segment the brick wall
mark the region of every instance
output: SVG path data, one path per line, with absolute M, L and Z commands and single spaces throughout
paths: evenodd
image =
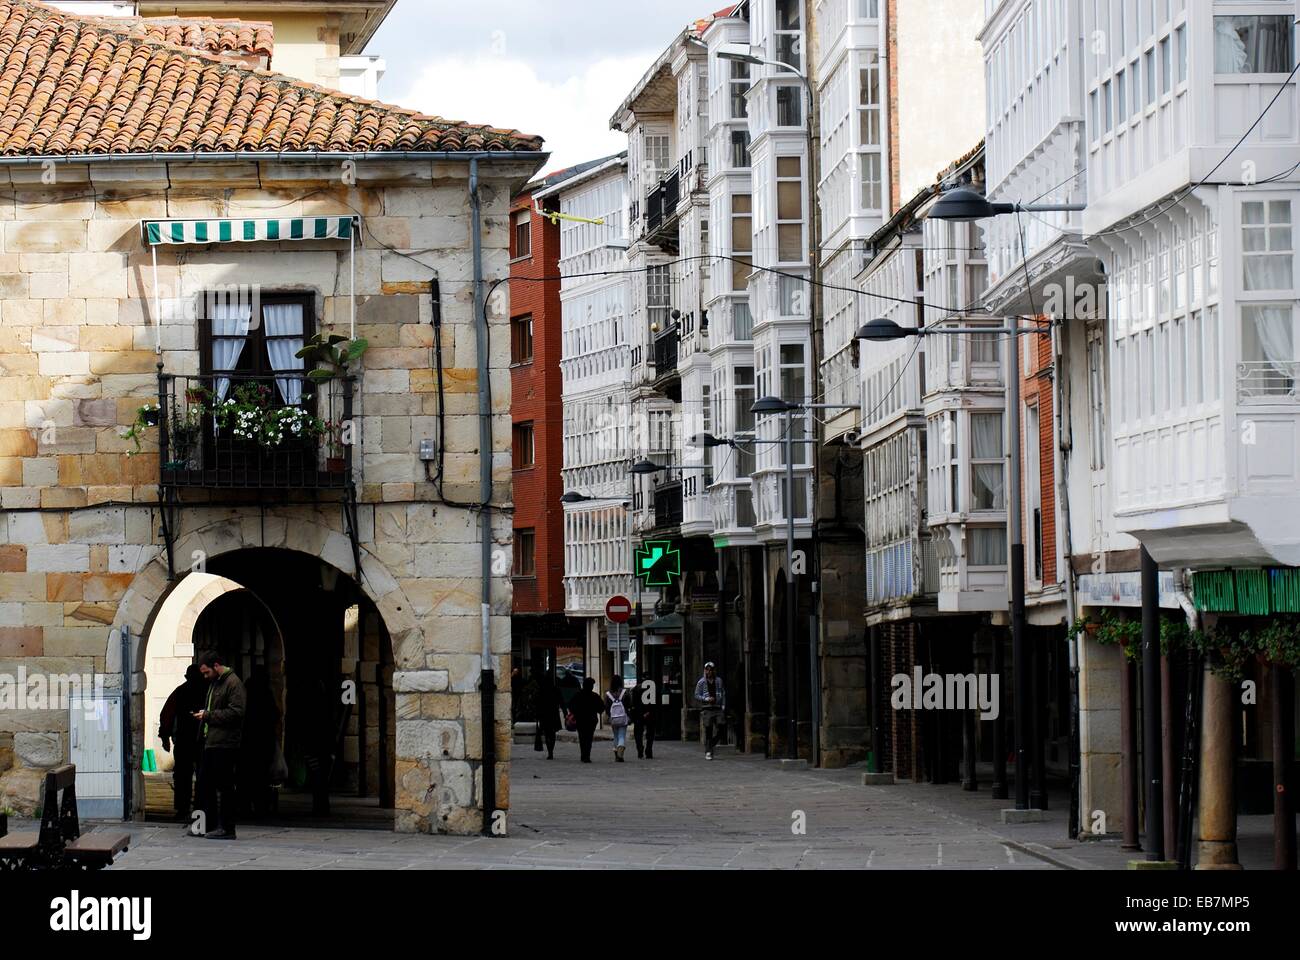
M 517 577 L 514 582 L 514 613 L 563 613 L 564 605 L 563 509 L 562 505 L 563 421 L 561 361 L 561 310 L 558 281 L 544 279 L 557 277 L 560 241 L 559 226 L 533 210 L 532 193 L 523 193 L 512 202 L 512 213 L 531 210 L 531 256 L 514 259 L 511 265 L 511 320 L 529 315 L 533 317 L 533 360 L 511 365 L 512 396 L 511 423 L 534 423 L 535 466 L 514 471 L 515 530 L 534 529 L 536 577 Z M 515 255 L 513 225 L 511 255 Z

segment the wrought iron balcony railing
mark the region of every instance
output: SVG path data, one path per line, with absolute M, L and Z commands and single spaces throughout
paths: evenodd
M 654 492 L 654 520 L 656 529 L 681 525 L 683 518 L 683 490 L 681 481 L 677 481 L 657 487 Z
M 660 376 L 677 370 L 680 338 L 679 325 L 673 324 L 655 339 L 654 345 L 656 374 Z
M 273 489 L 296 490 L 349 490 L 352 484 L 354 429 L 352 412 L 354 383 L 349 377 L 315 384 L 303 373 L 265 375 L 182 376 L 159 373 L 158 391 L 161 486 L 172 488 Z

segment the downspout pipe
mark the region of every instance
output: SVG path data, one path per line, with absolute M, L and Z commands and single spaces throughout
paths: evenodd
M 1064 530 L 1063 553 L 1065 561 L 1066 621 L 1072 626 L 1077 616 L 1077 587 L 1073 561 L 1072 523 L 1069 492 L 1069 475 L 1073 446 L 1073 419 L 1067 406 L 1070 395 L 1066 348 L 1059 323 L 1054 319 L 1051 326 L 1052 349 L 1054 361 L 1054 411 L 1055 415 L 1057 496 L 1060 506 Z M 1081 766 L 1080 635 L 1067 636 L 1070 708 L 1070 731 L 1069 760 L 1071 787 L 1068 836 L 1076 840 L 1082 828 L 1081 799 Z
M 483 276 L 482 221 L 478 158 L 471 158 L 469 188 L 471 205 L 478 390 L 480 479 L 481 601 L 481 681 L 482 791 L 482 833 L 487 836 L 493 835 L 496 784 L 495 729 L 494 703 L 495 684 L 490 635 L 492 546 L 491 502 L 493 493 L 492 472 L 493 443 L 492 438 L 489 328 Z

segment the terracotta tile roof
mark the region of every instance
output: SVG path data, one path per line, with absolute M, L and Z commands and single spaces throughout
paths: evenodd
M 206 17 L 152 17 L 113 21 L 105 17 L 105 24 L 125 28 L 132 37 L 145 37 L 212 53 L 262 56 L 271 57 L 274 49 L 274 28 L 270 22 L 217 19 Z
M 133 36 L 132 29 L 60 11 L 33 0 L 0 0 L 0 154 L 41 156 L 156 152 L 313 151 L 541 151 L 541 138 L 500 129 L 447 120 L 337 92 L 149 36 Z

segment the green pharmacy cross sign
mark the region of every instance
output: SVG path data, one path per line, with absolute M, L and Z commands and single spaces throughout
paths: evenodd
M 646 588 L 671 586 L 673 582 L 672 578 L 681 574 L 681 552 L 673 548 L 671 541 L 647 541 L 635 553 L 636 575 L 642 578 Z

